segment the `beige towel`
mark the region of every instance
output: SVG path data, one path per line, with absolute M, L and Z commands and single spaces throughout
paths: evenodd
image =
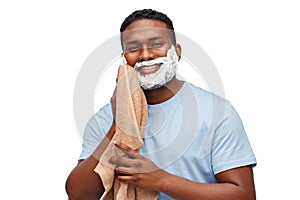
M 134 150 L 139 150 L 143 144 L 142 138 L 147 121 L 148 112 L 146 99 L 143 92 L 140 87 L 136 72 L 131 66 L 125 65 L 121 65 L 118 72 L 117 83 L 116 108 L 116 114 L 115 118 L 116 122 L 116 131 L 112 140 L 114 140 L 127 145 Z M 134 199 L 143 200 L 152 200 L 157 199 L 159 193 L 155 192 L 149 192 L 121 182 L 116 179 L 114 170 L 115 168 L 109 161 L 111 156 L 124 154 L 123 152 L 117 149 L 114 144 L 110 143 L 101 157 L 98 164 L 95 169 L 95 172 L 99 174 L 103 183 L 106 193 L 102 199 L 105 200 L 136 200 Z

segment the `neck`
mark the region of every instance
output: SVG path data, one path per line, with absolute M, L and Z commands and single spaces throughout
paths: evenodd
M 144 93 L 146 97 L 148 105 L 149 104 L 158 104 L 163 102 L 166 101 L 171 98 L 179 91 L 183 84 L 183 81 L 178 80 L 175 76 L 174 76 L 171 81 L 170 81 L 164 86 L 160 88 L 151 90 L 144 90 Z

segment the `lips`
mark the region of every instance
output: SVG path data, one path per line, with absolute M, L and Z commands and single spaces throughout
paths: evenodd
M 148 66 L 144 65 L 138 68 L 137 67 L 137 71 L 140 73 L 141 76 L 145 76 L 149 74 L 151 74 L 156 72 L 161 68 L 159 67 L 163 64 L 161 63 L 157 64 L 149 65 Z

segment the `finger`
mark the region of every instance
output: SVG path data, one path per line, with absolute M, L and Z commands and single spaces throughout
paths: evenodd
M 117 167 L 115 170 L 116 174 L 119 175 L 123 175 L 130 176 L 134 174 L 135 174 L 135 172 L 132 168 L 128 167 Z
M 133 150 L 128 146 L 119 142 L 114 140 L 113 143 L 114 144 L 116 144 L 114 145 L 122 150 L 128 152 Z
M 117 179 L 120 181 L 124 182 L 131 183 L 131 184 L 137 181 L 137 177 L 135 176 L 117 176 Z
M 110 163 L 120 166 L 124 166 L 128 167 L 132 166 L 132 159 L 128 158 L 129 157 L 119 156 L 115 156 L 111 158 L 110 159 Z
M 138 154 L 137 155 L 137 150 L 134 150 L 130 148 L 130 147 L 126 145 L 121 143 L 114 140 L 113 142 L 115 145 L 117 147 L 125 153 L 129 155 L 131 157 L 136 158 Z

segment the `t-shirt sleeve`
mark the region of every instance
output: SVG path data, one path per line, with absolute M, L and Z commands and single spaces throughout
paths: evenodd
M 88 122 L 85 129 L 83 137 L 82 150 L 81 155 L 80 153 L 79 159 L 85 159 L 89 157 L 94 151 L 103 139 L 108 131 L 112 124 L 113 119 L 111 110 L 111 106 L 112 105 L 108 104 L 103 107 L 94 115 L 91 118 Z
M 212 148 L 212 166 L 214 174 L 217 174 L 223 171 L 238 167 L 250 165 L 255 166 L 256 164 L 256 160 L 250 144 L 243 126 L 241 119 L 236 111 L 228 101 L 226 105 L 224 117 L 216 130 Z

